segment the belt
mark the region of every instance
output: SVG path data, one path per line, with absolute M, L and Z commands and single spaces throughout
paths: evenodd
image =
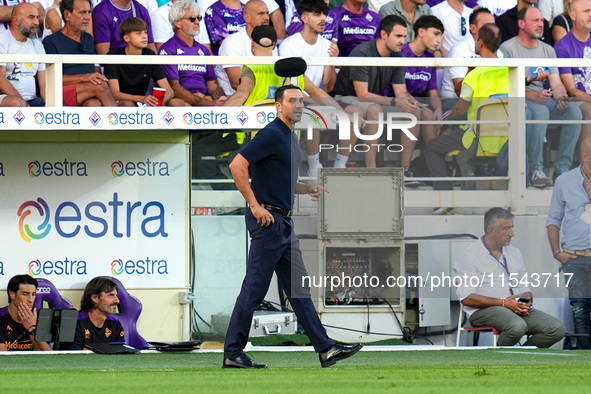
M 591 250 L 573 250 L 564 248 L 563 251 L 564 252 L 575 255 L 589 257 L 591 256 Z
M 266 204 L 261 204 L 261 206 L 270 212 L 272 212 L 280 214 L 289 219 L 292 215 L 293 211 L 291 210 L 284 209 L 270 205 Z

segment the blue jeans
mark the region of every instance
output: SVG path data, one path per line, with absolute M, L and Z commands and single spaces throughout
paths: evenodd
M 571 104 L 566 108 L 562 110 L 557 109 L 555 100 L 551 99 L 545 104 L 540 104 L 532 100 L 526 100 L 527 108 L 527 120 L 582 120 L 582 114 L 578 107 Z M 558 158 L 554 164 L 554 166 L 558 172 L 563 173 L 569 170 L 572 164 L 574 152 L 581 130 L 581 124 L 564 124 L 561 129 L 560 144 L 558 154 Z M 543 170 L 543 144 L 546 133 L 547 124 L 528 124 L 526 127 L 526 133 L 527 155 L 531 171 L 539 171 Z
M 564 272 L 573 274 L 568 283 L 569 296 L 571 308 L 573 315 L 575 334 L 586 334 L 590 337 L 577 337 L 577 346 L 581 349 L 589 349 L 591 333 L 591 257 L 577 256 L 578 257 L 562 265 Z M 568 276 L 564 279 L 568 281 Z

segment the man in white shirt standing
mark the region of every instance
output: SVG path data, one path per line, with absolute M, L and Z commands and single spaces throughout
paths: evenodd
M 446 0 L 431 8 L 433 15 L 443 22 L 444 30 L 442 47 L 448 52 L 455 44 L 463 39 L 469 33 L 468 24 L 469 17 L 473 10 L 469 7 L 465 6 L 465 0 Z
M 515 236 L 513 214 L 506 209 L 496 207 L 485 212 L 484 221 L 485 235 L 470 245 L 453 263 L 454 276 L 461 279 L 457 284 L 456 293 L 462 304 L 472 326 L 492 326 L 500 332 L 498 346 L 513 346 L 526 334 L 530 335 L 523 346 L 535 346 L 546 349 L 563 338 L 565 331 L 563 324 L 555 318 L 544 312 L 533 308 L 533 298 L 530 288 L 524 284 L 528 277 L 522 254 L 517 247 L 510 245 L 511 239 Z

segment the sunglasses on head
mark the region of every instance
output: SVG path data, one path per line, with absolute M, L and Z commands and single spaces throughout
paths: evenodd
M 194 16 L 183 18 L 184 19 L 188 19 L 191 23 L 195 23 L 195 21 L 200 21 L 202 20 L 202 16 L 200 15 L 198 16 Z

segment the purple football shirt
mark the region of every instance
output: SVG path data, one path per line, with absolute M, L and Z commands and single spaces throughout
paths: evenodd
M 429 90 L 437 90 L 436 67 L 417 67 L 413 66 L 411 67 L 405 67 L 405 81 L 408 93 L 415 97 L 429 97 Z M 411 49 L 409 43 L 403 45 L 401 51 L 403 57 L 415 58 L 417 57 Z M 426 50 L 420 57 L 434 57 L 432 53 Z
M 122 21 L 133 16 L 133 12 L 131 7 L 126 10 L 117 7 L 109 0 L 103 0 L 92 10 L 92 16 L 94 39 L 95 44 L 110 42 L 110 49 L 125 47 L 126 44 L 119 34 L 119 26 Z M 146 8 L 134 0 L 133 3 L 135 10 L 136 17 L 144 20 L 148 25 L 148 43 L 154 43 L 151 25 L 151 20 L 148 12 Z
M 348 11 L 341 5 L 329 11 L 327 15 L 325 29 L 322 35 L 329 40 L 337 39 L 340 57 L 348 56 L 353 49 L 360 43 L 379 37 L 379 27 L 381 20 L 380 16 L 375 12 L 364 8 L 362 14 L 355 14 Z
M 241 27 L 245 26 L 243 15 L 244 4 L 240 9 L 236 10 L 225 6 L 221 0 L 218 0 L 207 9 L 204 15 L 204 21 L 207 27 L 214 54 L 217 55 L 219 47 L 218 42 L 224 40 L 229 35 L 239 31 Z
M 586 42 L 580 42 L 573 34 L 572 30 L 554 45 L 557 58 L 582 58 L 587 59 L 591 58 L 591 38 Z M 573 80 L 577 89 L 587 93 L 591 93 L 591 67 L 560 67 L 559 70 L 560 74 L 572 74 Z
M 179 81 L 180 85 L 192 93 L 201 93 L 207 96 L 207 81 L 216 81 L 214 67 L 211 65 L 183 64 L 163 65 L 162 66 L 166 76 L 169 80 L 175 80 Z M 191 48 L 175 34 L 174 36 L 160 47 L 159 55 L 181 55 L 204 56 L 211 55 L 207 48 L 195 41 Z

